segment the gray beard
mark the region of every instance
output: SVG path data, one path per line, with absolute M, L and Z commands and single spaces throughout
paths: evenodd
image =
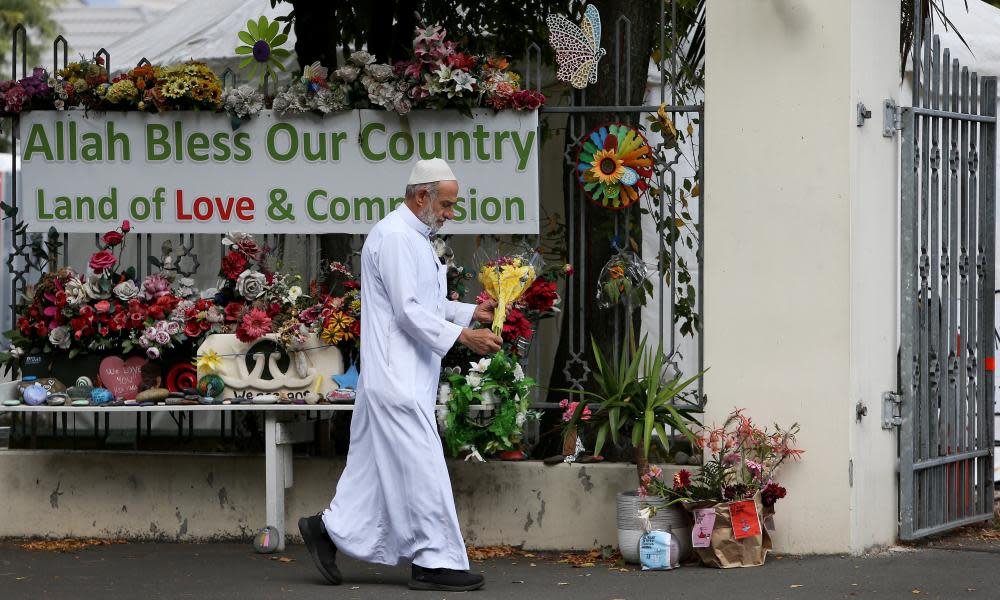
M 433 207 L 431 204 L 429 204 L 423 208 L 418 216 L 419 220 L 430 228 L 430 234 L 435 235 L 439 229 L 437 225 Z

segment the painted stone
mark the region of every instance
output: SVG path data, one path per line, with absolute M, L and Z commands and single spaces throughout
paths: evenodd
M 67 389 L 66 393 L 69 398 L 75 400 L 83 399 L 89 402 L 90 396 L 91 396 L 92 386 L 84 386 L 76 385 Z
M 78 407 L 83 406 L 87 406 L 91 403 L 89 402 L 91 401 L 87 400 L 77 399 L 79 400 L 74 400 L 70 405 Z
M 3 405 L 6 406 L 18 406 L 21 404 L 21 400 L 15 399 L 8 399 L 3 401 Z
M 152 388 L 139 392 L 136 396 L 135 400 L 139 402 L 157 402 L 166 399 L 170 393 L 166 388 Z
M 205 397 L 218 397 L 223 393 L 226 384 L 219 375 L 213 374 L 207 374 L 200 377 L 197 389 L 198 394 Z
M 85 387 L 92 388 L 93 384 L 92 380 L 86 376 L 81 376 L 76 379 L 74 385 L 78 387 Z
M 101 383 L 117 398 L 134 399 L 139 391 L 142 378 L 142 367 L 148 362 L 146 358 L 140 357 L 131 357 L 125 360 L 118 356 L 109 356 L 101 361 L 99 369 Z
M 37 382 L 25 388 L 23 391 L 22 397 L 25 404 L 32 406 L 38 406 L 44 404 L 48 394 L 45 388 Z
M 106 404 L 114 400 L 114 394 L 109 389 L 97 387 L 91 391 L 91 401 L 94 405 L 99 406 Z
M 166 377 L 165 386 L 172 392 L 179 392 L 197 385 L 197 373 L 194 366 L 188 363 L 179 363 L 172 366 L 168 371 Z
M 50 394 L 46 400 L 46 404 L 52 406 L 61 406 L 65 404 L 68 398 L 65 393 L 54 393 Z

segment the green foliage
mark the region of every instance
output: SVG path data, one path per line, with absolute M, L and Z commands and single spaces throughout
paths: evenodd
M 500 351 L 492 357 L 475 363 L 467 375 L 453 374 L 448 377 L 450 387 L 444 436 L 445 442 L 453 457 L 468 449 L 475 449 L 487 454 L 492 452 L 518 449 L 520 444 L 522 429 L 530 401 L 530 392 L 535 383 L 531 378 L 525 377 L 518 363 L 510 356 Z M 496 408 L 492 417 L 481 421 L 473 418 L 470 414 L 469 406 L 487 403 L 488 399 L 494 400 Z
M 696 415 L 702 412 L 702 404 L 683 399 L 684 390 L 702 376 L 704 372 L 684 380 L 678 375 L 666 381 L 662 378 L 667 362 L 661 346 L 655 349 L 647 348 L 644 336 L 633 353 L 622 352 L 617 362 L 606 360 L 596 340 L 592 340 L 594 366 L 594 379 L 599 392 L 579 392 L 600 406 L 587 422 L 582 420 L 585 403 L 581 401 L 566 427 L 581 427 L 585 425 L 597 430 L 594 455 L 599 455 L 609 437 L 617 445 L 621 438 L 631 441 L 633 447 L 641 449 L 642 457 L 648 459 L 654 431 L 665 451 L 669 450 L 668 430 L 677 430 L 693 441 L 693 436 L 688 426 L 692 423 L 698 424 Z

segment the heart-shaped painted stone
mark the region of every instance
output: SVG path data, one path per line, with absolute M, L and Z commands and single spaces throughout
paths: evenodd
M 100 378 L 103 386 L 112 392 L 117 398 L 128 399 L 135 399 L 139 391 L 140 384 L 142 380 L 142 366 L 146 364 L 147 359 L 136 356 L 125 360 L 117 356 L 109 356 L 101 361 L 99 369 Z

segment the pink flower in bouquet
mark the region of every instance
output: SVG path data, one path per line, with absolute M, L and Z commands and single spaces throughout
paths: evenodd
M 107 300 L 101 300 L 94 305 L 94 310 L 99 314 L 106 314 L 110 312 L 112 308 L 111 303 Z
M 96 273 L 100 273 L 113 267 L 117 262 L 116 257 L 110 252 L 106 250 L 101 250 L 91 256 L 89 263 L 90 268 Z
M 124 220 L 121 226 L 121 229 L 123 233 L 128 233 L 130 230 L 130 223 L 128 220 Z
M 151 360 L 157 360 L 160 356 L 160 351 L 157 347 L 153 346 L 154 347 L 148 347 L 146 351 L 147 357 Z
M 299 321 L 307 325 L 310 325 L 315 322 L 320 318 L 324 305 L 318 304 L 304 310 L 299 313 Z
M 491 299 L 490 295 L 486 291 L 482 291 L 476 298 L 476 303 L 481 304 Z
M 170 294 L 171 290 L 170 281 L 164 276 L 156 273 L 145 278 L 143 282 L 143 293 L 147 300 L 155 299 Z
M 691 474 L 687 469 L 682 469 L 673 475 L 673 489 L 684 489 L 690 486 L 692 479 Z
M 246 342 L 255 340 L 271 332 L 271 319 L 266 312 L 258 308 L 253 308 L 244 316 L 240 328 L 237 329 L 237 336 L 239 337 L 241 328 L 245 337 L 250 340 L 242 339 L 240 340 Z
M 578 408 L 579 402 L 571 402 L 567 399 L 563 399 L 558 405 L 564 410 L 562 417 L 562 421 L 566 422 L 570 421 Z M 590 408 L 585 406 L 581 415 L 581 420 L 585 421 L 589 421 L 591 417 L 591 412 Z

